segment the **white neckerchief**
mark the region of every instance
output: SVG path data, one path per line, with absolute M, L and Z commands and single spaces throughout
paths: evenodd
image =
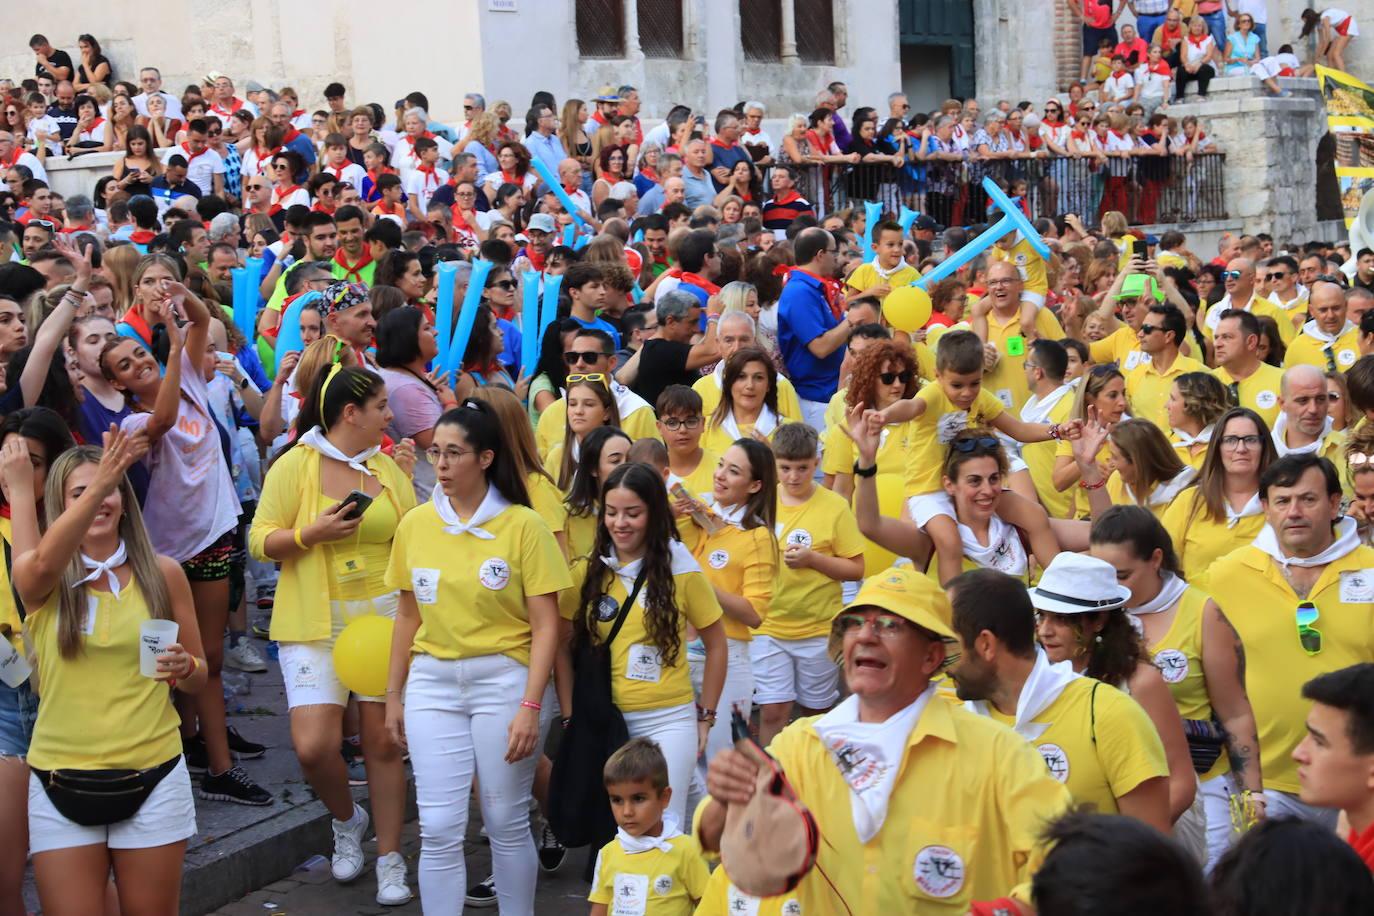
M 1322 448 L 1327 437 L 1331 432 L 1335 421 L 1329 415 L 1325 420 L 1323 430 L 1313 442 L 1304 446 L 1294 447 L 1287 446 L 1285 440 L 1285 434 L 1288 424 L 1287 415 L 1281 411 L 1275 421 L 1272 433 L 1272 438 L 1279 458 L 1291 455 L 1315 454 Z
M 754 430 L 761 435 L 766 436 L 771 434 L 778 426 L 778 417 L 766 404 L 761 406 L 760 413 L 754 425 Z M 732 410 L 729 410 L 721 422 L 721 428 L 730 436 L 732 441 L 743 438 L 739 425 Z
M 964 555 L 982 568 L 995 569 L 1012 576 L 1023 576 L 1027 570 L 1027 558 L 1017 530 L 995 514 L 989 519 L 988 532 L 989 545 L 982 545 L 971 528 L 961 523 L 957 523 Z
M 1164 571 L 1161 576 L 1161 584 L 1159 592 L 1153 599 L 1135 607 L 1127 607 L 1127 611 L 1133 615 L 1147 615 L 1161 612 L 1173 607 L 1177 603 L 1189 586 L 1186 580 L 1172 572 Z
M 851 814 L 860 842 L 867 843 L 880 831 L 886 816 L 890 798 L 909 738 L 935 691 L 934 685 L 929 685 L 912 704 L 881 723 L 859 722 L 859 701 L 857 695 L 852 695 L 814 723 L 813 727 L 850 788 Z
M 1335 537 L 1330 545 L 1320 553 L 1312 557 L 1288 557 L 1283 554 L 1276 535 L 1271 526 L 1266 524 L 1254 541 L 1254 546 L 1268 555 L 1285 570 L 1291 566 L 1307 568 L 1327 565 L 1341 558 L 1360 546 L 1356 520 L 1350 517 L 1344 517 L 1335 524 Z
M 477 509 L 466 523 L 461 520 L 449 499 L 443 492 L 442 487 L 436 486 L 433 491 L 432 500 L 439 518 L 444 524 L 443 532 L 453 535 L 469 534 L 481 540 L 494 540 L 496 536 L 480 527 L 495 518 L 512 504 L 494 486 L 488 485 L 487 491 Z
M 1335 334 L 1329 334 L 1318 327 L 1317 323 L 1314 319 L 1306 322 L 1301 329 L 1303 334 L 1325 344 L 1331 344 L 1337 341 L 1340 337 L 1356 327 L 1348 318 L 1341 329 Z
M 300 437 L 298 444 L 312 448 L 325 456 L 347 464 L 351 468 L 371 477 L 376 476 L 365 466 L 365 462 L 380 452 L 380 446 L 373 446 L 353 456 L 348 456 L 327 439 L 320 427 L 316 426 Z
M 710 505 L 712 510 L 722 521 L 739 529 L 744 530 L 743 524 L 747 507 L 747 503 L 727 507 L 720 505 L 712 496 Z
M 1056 664 L 1051 664 L 1044 650 L 1037 645 L 1035 663 L 1018 696 L 1013 731 L 1028 741 L 1036 741 L 1053 723 L 1034 723 L 1034 718 L 1055 702 L 1069 684 L 1081 676 L 1073 670 L 1072 661 L 1067 659 Z M 970 711 L 987 716 L 991 714 L 989 703 L 984 700 L 966 702 L 966 706 Z
M 875 256 L 873 261 L 869 262 L 878 276 L 885 281 L 904 269 L 909 266 L 904 259 L 900 259 L 898 265 L 889 271 L 883 269 Z
M 663 811 L 663 822 L 661 835 L 636 837 L 629 834 L 622 828 L 618 828 L 617 840 L 626 854 L 633 855 L 658 850 L 670 853 L 673 849 L 670 839 L 683 835 L 676 814 L 669 809 Z
M 1145 501 L 1146 505 L 1155 506 L 1161 505 L 1171 502 L 1183 489 L 1192 484 L 1197 474 L 1197 470 L 1186 464 L 1181 471 L 1171 480 L 1157 485 Z M 1125 490 L 1133 502 L 1138 502 L 1131 486 L 1125 484 Z
M 1042 423 L 1047 422 L 1051 411 L 1063 398 L 1074 392 L 1074 386 L 1070 383 L 1064 383 L 1047 394 L 1042 398 L 1038 395 L 1032 395 L 1021 409 L 1020 416 L 1022 421 L 1032 423 Z
M 602 563 L 614 573 L 626 590 L 627 596 L 633 589 L 633 585 L 643 566 L 643 557 L 623 564 L 619 560 L 613 544 L 609 556 L 601 556 Z M 671 571 L 674 576 L 701 570 L 700 566 L 687 548 L 679 541 L 673 539 L 670 543 L 670 555 Z
M 125 542 L 121 539 L 115 551 L 105 561 L 98 561 L 91 558 L 84 553 L 80 553 L 80 559 L 84 567 L 88 571 L 87 575 L 76 583 L 77 586 L 94 581 L 104 576 L 110 591 L 114 598 L 118 599 L 120 595 L 120 585 L 114 570 L 123 565 L 127 559 L 127 552 Z
M 1175 440 L 1175 446 L 1190 447 L 1197 444 L 1205 444 L 1210 443 L 1215 427 L 1215 423 L 1205 427 L 1195 436 L 1176 428 L 1170 428 Z
M 1263 510 L 1258 491 L 1255 491 L 1249 498 L 1243 507 L 1238 511 L 1233 509 L 1229 500 L 1223 498 L 1223 504 L 1226 515 L 1228 529 L 1233 528 L 1243 519 L 1260 515 Z

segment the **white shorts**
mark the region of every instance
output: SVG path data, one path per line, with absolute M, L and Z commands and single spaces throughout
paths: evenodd
M 1039 308 L 1045 307 L 1046 295 L 1043 293 L 1023 289 L 1020 297 L 1021 301 L 1030 303 Z
M 331 639 L 308 642 L 279 642 L 279 660 L 289 709 L 313 705 L 327 705 L 346 706 L 351 693 L 336 676 L 332 656 L 335 641 Z M 393 592 L 373 599 L 370 603 L 377 614 L 395 619 L 399 593 Z M 336 602 L 331 602 L 331 615 L 338 616 L 341 612 L 339 606 L 345 604 L 352 606 L 354 602 Z M 384 703 L 385 696 L 358 696 L 359 701 Z
M 911 519 L 918 527 L 923 529 L 932 518 L 943 515 L 957 520 L 954 504 L 948 494 L 942 491 L 938 491 L 919 495 L 908 498 L 906 505 L 907 511 Z
M 819 637 L 791 640 L 755 635 L 749 645 L 755 685 L 754 702 L 760 704 L 795 702 L 808 709 L 821 710 L 829 708 L 839 697 L 838 683 L 839 669 L 827 651 L 828 637 Z
M 90 845 L 103 845 L 111 849 L 142 849 L 168 845 L 186 840 L 196 833 L 195 809 L 189 775 L 184 758 L 158 784 L 132 818 L 105 826 L 82 826 L 68 819 L 54 807 L 37 777 L 30 773 L 28 800 L 29 848 L 31 854 Z

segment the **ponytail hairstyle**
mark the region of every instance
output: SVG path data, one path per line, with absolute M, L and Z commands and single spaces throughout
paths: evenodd
M 1094 520 L 1091 527 L 1090 543 L 1094 545 L 1102 544 L 1127 546 L 1138 561 L 1148 561 L 1157 549 L 1161 554 L 1161 570 L 1170 572 L 1182 578 L 1183 574 L 1170 535 L 1154 514 L 1144 507 L 1131 505 L 1114 505 Z
M 172 619 L 172 608 L 167 584 L 148 536 L 136 496 L 126 474 L 121 478 L 118 489 L 123 504 L 117 531 L 124 542 L 133 579 L 145 599 L 149 616 L 154 619 Z M 88 610 L 88 590 L 86 584 L 78 584 L 87 574 L 77 549 L 69 558 L 56 591 L 58 603 L 57 634 L 59 653 L 64 659 L 74 659 L 83 649 L 82 627 Z M 76 467 L 87 464 L 99 465 L 103 449 L 92 445 L 81 445 L 64 452 L 51 464 L 43 495 L 46 526 L 50 527 L 67 510 L 65 491 L 67 479 Z
M 765 526 L 770 533 L 776 532 L 777 475 L 775 458 L 769 446 L 755 439 L 746 437 L 738 439 L 731 445 L 741 448 L 746 454 L 754 480 L 759 481 L 762 485 L 758 491 L 748 497 L 742 524 L 745 530 Z
M 497 412 L 488 401 L 469 398 L 460 405 L 445 412 L 436 423 L 436 427 L 451 425 L 458 427 L 466 440 L 476 453 L 492 452 L 492 460 L 485 472 L 486 480 L 511 504 L 529 507 L 530 501 L 526 480 L 526 474 L 505 436 L 501 419 Z
M 595 393 L 602 405 L 605 412 L 605 419 L 602 428 L 619 428 L 620 420 L 617 403 L 609 387 L 609 376 L 604 382 L 581 380 L 568 384 L 564 401 L 566 406 L 567 399 L 575 389 L 584 388 Z M 563 449 L 557 481 L 558 487 L 566 492 L 570 491 L 578 462 L 573 455 L 576 436 L 565 415 L 565 433 L 563 441 Z M 585 455 L 586 445 L 585 440 L 589 433 L 585 437 L 578 454 Z
M 616 467 L 606 480 L 595 538 L 573 623 L 575 645 L 601 645 L 599 624 L 605 622 L 598 614 L 600 602 L 613 575 L 601 558 L 609 555 L 613 545 L 605 523 L 604 494 L 615 489 L 625 489 L 634 493 L 648 508 L 643 568 L 645 577 L 641 599 L 645 629 L 666 666 L 676 665 L 681 649 L 681 614 L 676 603 L 675 582 L 672 572 L 672 542 L 679 538 L 661 475 L 647 464 L 627 463 Z
M 484 386 L 474 389 L 470 399 L 484 402 L 491 408 L 507 437 L 505 442 L 523 480 L 527 482 L 535 475 L 541 476 L 556 486 L 556 482 L 540 461 L 533 429 L 526 409 L 512 391 L 500 386 Z
M 571 475 L 571 482 L 564 501 L 571 516 L 590 517 L 599 511 L 602 483 L 598 478 L 601 455 L 607 442 L 614 438 L 622 438 L 629 442 L 633 441 L 629 435 L 616 426 L 603 426 L 589 432 L 581 442 L 579 459 Z

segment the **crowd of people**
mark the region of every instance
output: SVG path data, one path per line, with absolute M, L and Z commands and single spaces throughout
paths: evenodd
M 410 764 L 422 830 L 417 886 L 425 912 L 533 913 L 537 878 L 585 845 L 591 913 L 622 913 L 1365 912 L 1374 905 L 1374 251 L 1335 242 L 1224 235 L 1214 255 L 1192 251 L 1185 233 L 1132 231 L 1125 185 L 1157 179 L 1106 167 L 1099 194 L 1049 170 L 1033 237 L 987 237 L 983 199 L 951 179 L 1043 145 L 1060 156 L 1102 127 L 1113 144 L 1137 128 L 1109 86 L 1051 99 L 1040 122 L 955 100 L 914 129 L 898 92 L 886 123 L 835 83 L 777 145 L 762 130 L 759 103 L 641 124 L 635 87 L 605 87 L 589 102 L 536 93 L 521 128 L 510 104 L 468 94 L 461 126 L 435 122 L 420 91 L 385 112 L 331 83 L 314 113 L 297 95 L 215 73 L 176 97 L 152 67 L 119 84 L 93 35 L 80 36 L 80 62 L 34 35 L 35 77 L 5 91 L 0 171 L 0 357 L 0 532 L 6 556 L 0 605 L 0 914 L 21 913 L 26 860 L 47 913 L 176 913 L 184 853 L 201 802 L 272 805 L 248 765 L 267 749 L 227 724 L 222 669 L 280 670 L 299 768 L 332 817 L 331 876 L 350 883 L 372 865 L 380 905 L 404 905 L 414 892 L 400 845 Z M 819 829 L 797 872 L 747 837 L 756 802 L 780 792 Z M 382 617 L 392 636 L 372 649 L 388 673 L 363 695 L 335 660 L 341 633 Z M 89 197 L 53 193 L 43 164 L 96 148 L 123 152 Z M 492 850 L 492 874 L 470 882 L 463 853 L 473 794 Z M 928 286 L 930 311 L 911 322 L 909 287 L 968 245 L 979 254 Z M 1132 0 L 1141 38 L 1183 25 L 1178 5 Z M 913 182 L 871 223 L 863 205 L 900 172 Z M 1179 152 L 1157 112 L 1155 144 Z M 1192 121 L 1183 158 L 1203 148 Z M 1186 27 L 1211 26 L 1203 2 Z

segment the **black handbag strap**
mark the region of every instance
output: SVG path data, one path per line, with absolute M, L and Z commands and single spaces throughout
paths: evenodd
M 13 581 L 12 566 L 12 546 L 8 540 L 0 538 L 0 543 L 3 543 L 4 559 L 7 579 L 9 583 L 19 620 L 23 622 L 26 616 L 24 607 Z
M 629 594 L 626 601 L 622 604 L 614 624 L 604 643 L 606 647 L 610 646 L 622 627 L 627 617 L 630 608 L 635 602 L 645 581 L 647 570 L 642 567 L 634 582 L 632 589 Z

